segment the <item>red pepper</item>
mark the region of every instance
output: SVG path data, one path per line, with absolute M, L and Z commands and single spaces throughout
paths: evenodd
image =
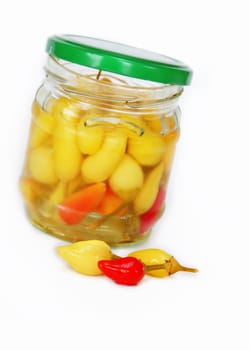
M 136 258 L 132 257 L 127 257 L 123 258 L 120 258 L 116 260 L 101 260 L 97 263 L 99 268 L 103 273 L 103 274 L 111 279 L 115 282 L 119 284 L 126 285 L 136 285 L 144 276 L 145 272 L 143 263 Z
M 165 189 L 161 187 L 158 192 L 157 196 L 151 208 L 146 212 L 140 216 L 140 227 L 139 232 L 142 233 L 143 233 L 150 229 L 155 222 L 158 216 L 160 210 L 162 206 L 165 199 L 166 193 Z

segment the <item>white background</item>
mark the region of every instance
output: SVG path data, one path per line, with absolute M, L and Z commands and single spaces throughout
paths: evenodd
M 1 118 L 0 153 L 1 158 L 0 183 L 1 236 L 0 246 L 0 348 L 4 350 L 77 349 L 134 349 L 153 348 L 174 350 L 249 349 L 248 334 L 249 295 L 248 280 L 249 260 L 248 255 L 249 185 L 248 90 L 249 74 L 248 35 L 249 31 L 247 1 L 193 1 L 83 1 L 23 1 L 2 1 L 0 13 L 0 79 Z M 73 33 L 104 38 L 148 49 L 183 60 L 195 70 L 192 86 L 187 88 L 181 100 L 182 116 L 182 133 L 178 146 L 168 195 L 167 212 L 155 229 L 150 239 L 140 247 L 159 247 L 173 253 L 181 262 L 200 268 L 198 275 L 180 273 L 167 279 L 146 278 L 139 286 L 133 288 L 119 286 L 104 278 L 84 277 L 70 270 L 55 254 L 55 248 L 63 242 L 39 232 L 29 224 L 25 216 L 17 184 L 24 156 L 30 120 L 30 106 L 36 90 L 44 77 L 43 67 L 46 57 L 44 49 L 47 36 L 58 33 Z M 126 255 L 131 249 L 119 249 L 118 253 Z

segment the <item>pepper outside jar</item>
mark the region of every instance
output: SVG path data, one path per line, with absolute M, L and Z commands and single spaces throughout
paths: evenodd
M 67 35 L 51 37 L 47 44 L 48 60 L 45 68 L 46 78 L 36 94 L 32 108 L 32 119 L 26 157 L 20 183 L 26 210 L 31 222 L 41 229 L 58 237 L 72 242 L 93 239 L 103 240 L 112 245 L 131 243 L 145 239 L 149 234 L 152 227 L 164 212 L 166 192 L 177 140 L 179 136 L 179 122 L 180 110 L 178 106 L 178 100 L 183 90 L 182 86 L 190 83 L 192 72 L 187 66 L 170 58 L 118 44 L 95 39 Z

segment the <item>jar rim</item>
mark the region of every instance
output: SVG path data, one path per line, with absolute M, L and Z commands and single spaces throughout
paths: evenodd
M 189 85 L 191 81 L 193 72 L 187 65 L 180 61 L 170 57 L 146 50 L 115 42 L 94 38 L 76 35 L 63 34 L 65 35 L 56 35 L 48 38 L 46 49 L 48 54 L 67 61 L 101 70 L 119 74 L 130 77 L 167 84 L 178 85 Z
M 68 80 L 74 79 L 76 76 L 78 80 L 82 79 L 84 80 L 88 80 L 99 84 L 105 86 L 109 83 L 107 82 L 96 78 L 99 72 L 102 72 L 102 70 L 93 69 L 86 67 L 90 72 L 91 69 L 94 73 L 86 75 L 86 73 L 79 70 L 79 68 L 84 68 L 84 66 L 80 66 L 66 61 L 49 54 L 47 63 L 45 67 L 46 73 L 51 74 L 55 77 L 62 81 L 64 74 Z M 126 77 L 110 72 L 105 72 L 112 77 L 115 77 L 115 82 L 111 84 L 116 88 L 121 88 L 130 90 L 153 91 L 173 91 L 180 90 L 180 95 L 183 91 L 183 87 L 178 85 L 164 84 L 163 83 L 147 81 L 142 79 Z M 125 81 L 124 78 L 127 78 L 131 83 L 127 85 L 127 79 Z M 139 82 L 139 84 L 130 85 L 135 82 Z M 59 68 L 58 73 L 54 72 Z M 63 73 L 68 73 L 66 75 Z M 149 86 L 144 86 L 147 84 Z M 62 75 L 59 74 L 62 73 Z

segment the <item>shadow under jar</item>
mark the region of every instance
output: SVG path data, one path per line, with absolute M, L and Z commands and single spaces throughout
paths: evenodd
M 178 99 L 183 90 L 182 86 L 189 84 L 192 73 L 188 67 L 173 59 L 130 47 L 101 40 L 75 36 L 66 35 L 50 37 L 47 44 L 48 60 L 45 68 L 46 77 L 35 97 L 32 108 L 32 119 L 29 139 L 24 167 L 20 182 L 21 189 L 29 218 L 39 228 L 58 237 L 72 242 L 91 239 L 101 239 L 112 245 L 126 244 L 143 240 L 148 236 L 153 225 L 160 217 L 164 211 L 166 190 L 177 140 L 179 136 L 179 114 Z

